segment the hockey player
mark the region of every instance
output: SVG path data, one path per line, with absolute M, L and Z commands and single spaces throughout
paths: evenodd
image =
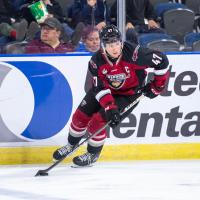
M 93 77 L 93 86 L 87 93 L 73 115 L 69 130 L 68 140 L 68 144 L 58 149 L 54 152 L 53 157 L 56 160 L 60 160 L 74 148 L 85 134 L 87 129 L 88 134 L 93 134 L 107 123 L 107 121 L 110 121 L 110 127 L 114 128 L 133 110 L 135 106 L 122 116 L 120 116 L 120 112 L 140 95 L 139 90 L 143 86 L 143 92 L 147 97 L 152 98 L 157 97 L 163 90 L 168 78 L 168 60 L 166 56 L 160 52 L 127 43 L 122 41 L 121 33 L 115 25 L 108 25 L 100 32 L 101 45 L 101 49 L 94 54 L 89 62 L 89 69 Z M 90 165 L 98 160 L 106 138 L 106 130 L 102 130 L 99 134 L 89 139 L 87 147 L 87 152 L 82 155 L 73 158 L 73 164 L 80 166 L 85 166 Z M 144 86 L 147 68 L 154 68 L 154 76 L 153 80 Z

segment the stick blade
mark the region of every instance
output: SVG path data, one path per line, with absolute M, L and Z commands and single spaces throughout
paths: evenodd
M 47 170 L 39 170 L 35 175 L 35 177 L 40 176 L 48 176 L 48 172 L 45 171 Z

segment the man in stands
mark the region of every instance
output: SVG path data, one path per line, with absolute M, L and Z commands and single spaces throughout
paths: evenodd
M 62 28 L 62 24 L 55 18 L 47 18 L 41 25 L 41 32 L 40 39 L 36 39 L 31 41 L 27 44 L 25 52 L 28 53 L 32 54 L 37 53 L 65 53 L 74 51 L 74 46 L 70 43 L 62 43 L 60 40 L 60 36 Z
M 85 26 L 89 25 L 94 26 L 100 30 L 104 27 L 106 26 L 110 19 L 109 18 L 109 11 L 106 1 L 98 0 L 74 0 L 73 4 L 70 7 L 68 13 L 68 20 L 70 20 L 72 26 L 73 26 L 79 22 L 81 21 L 82 22 L 86 25 Z
M 20 13 L 18 13 L 16 8 L 15 7 L 14 8 L 13 1 L 9 0 L 0 0 L 0 48 L 2 48 L 8 43 L 16 41 L 23 41 L 25 38 L 25 36 L 28 24 L 26 20 L 21 18 Z
M 146 33 L 164 33 L 164 30 L 162 30 L 157 22 L 157 17 L 155 13 L 153 5 L 151 4 L 150 0 L 126 0 L 126 32 L 126 39 L 131 42 L 136 43 L 138 43 L 137 38 L 139 34 Z M 111 22 L 114 24 L 118 23 L 117 22 L 117 1 L 115 1 L 112 6 L 111 9 Z M 146 18 L 147 22 L 146 24 L 145 20 Z
M 93 87 L 88 91 L 75 112 L 72 117 L 72 121 L 70 125 L 68 139 L 68 144 L 58 149 L 54 152 L 53 157 L 56 160 L 60 160 L 73 151 L 73 149 L 80 141 L 85 134 L 87 130 L 90 135 L 92 135 L 102 128 L 108 121 L 111 128 L 115 128 L 136 106 L 136 105 L 126 112 L 121 117 L 120 112 L 132 102 L 138 98 L 142 93 L 151 99 L 157 97 L 163 90 L 168 79 L 168 60 L 166 56 L 160 52 L 148 49 L 122 41 L 121 32 L 113 25 L 109 25 L 104 28 L 100 34 L 102 48 L 94 54 L 89 62 L 89 69 L 93 77 Z M 107 135 L 105 128 L 100 133 L 89 139 L 87 147 L 87 152 L 82 155 L 73 158 L 73 163 L 77 166 L 87 166 L 92 164 L 98 160 Z M 145 79 L 147 74 L 146 69 L 149 68 L 154 68 L 154 76 L 152 81 L 148 83 L 145 83 Z

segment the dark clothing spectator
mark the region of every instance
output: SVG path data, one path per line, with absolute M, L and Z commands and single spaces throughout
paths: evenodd
M 61 6 L 60 5 L 56 0 L 50 0 L 49 3 L 46 3 L 45 0 L 43 0 L 43 1 L 46 6 L 48 13 L 59 20 L 59 21 L 63 23 L 64 22 L 64 18 Z M 23 14 L 24 18 L 26 18 L 29 23 L 32 23 L 30 22 L 35 21 L 35 19 L 31 13 L 29 8 L 27 7 L 33 3 L 33 1 L 31 0 L 25 0 L 25 3 L 23 4 L 21 8 L 22 12 L 22 16 Z M 37 0 L 34 2 L 38 1 L 40 0 Z
M 94 26 L 100 24 L 98 23 L 104 22 L 107 24 L 110 20 L 109 14 L 109 10 L 107 4 L 102 0 L 97 0 L 96 5 L 94 6 L 90 6 L 87 2 L 87 0 L 74 0 L 74 2 L 70 7 L 68 11 L 68 18 L 70 21 L 72 27 L 74 28 L 77 24 L 77 23 L 81 21 L 82 22 L 86 25 L 92 25 Z
M 31 54 L 46 53 L 63 53 L 72 52 L 74 51 L 74 47 L 72 45 L 65 43 L 61 43 L 55 48 L 54 48 L 51 46 L 43 42 L 39 39 L 34 39 L 36 40 L 33 40 L 29 43 L 27 45 L 25 51 L 27 54 Z
M 25 20 L 21 20 L 19 14 L 13 5 L 13 1 L 11 0 L 0 0 L 0 48 L 3 48 L 7 43 L 15 41 L 22 41 L 25 37 L 26 32 L 27 28 L 27 21 Z
M 165 33 L 165 31 L 161 29 L 159 25 L 156 21 L 157 17 L 155 13 L 153 5 L 151 4 L 149 0 L 126 0 L 126 40 L 132 43 L 138 43 L 138 35 L 142 33 Z M 116 24 L 117 18 L 117 1 L 115 1 L 111 8 L 111 19 L 112 23 Z M 148 22 L 148 24 L 145 23 L 145 18 Z
M 61 23 L 65 22 L 65 20 L 62 9 L 59 3 L 55 0 L 50 0 L 51 4 L 46 4 L 47 9 L 49 14 L 58 19 Z
M 30 9 L 27 7 L 34 1 L 30 0 L 24 0 L 24 4 L 22 5 L 21 6 L 20 11 L 22 16 L 27 20 L 29 24 L 33 21 L 36 21 L 34 17 L 31 13 Z
M 43 2 L 46 6 L 48 12 L 51 16 L 57 18 L 62 24 L 64 21 L 64 17 L 62 9 L 59 3 L 55 0 L 49 0 L 48 2 L 44 0 L 42 0 Z M 31 13 L 29 8 L 27 7 L 33 3 L 33 1 L 31 0 L 25 0 L 25 2 L 22 6 L 21 8 L 22 14 L 26 20 L 30 23 L 33 21 L 35 21 L 35 19 Z M 35 2 L 39 1 L 40 0 L 36 0 Z
M 150 20 L 152 19 L 156 21 L 157 16 L 156 15 L 153 7 L 149 0 L 126 0 L 126 23 L 130 23 L 129 22 L 133 24 L 133 26 L 140 25 L 144 25 L 145 23 L 144 19 L 146 18 L 146 19 Z M 117 1 L 115 1 L 111 7 L 111 17 L 114 21 L 114 23 L 116 23 L 117 17 Z
M 20 10 L 20 7 L 27 2 L 25 1 L 27 0 L 9 0 L 11 1 L 13 6 L 14 6 L 16 10 Z
M 86 25 L 90 25 L 94 26 L 100 23 L 101 22 L 108 22 L 109 20 L 108 9 L 106 4 L 101 0 L 97 0 L 97 2 L 95 6 L 93 7 L 87 4 L 84 5 L 82 10 L 81 13 L 82 22 L 86 23 L 84 24 Z
M 84 0 L 74 0 L 74 2 L 72 4 L 68 9 L 67 14 L 68 22 L 69 22 L 71 27 L 74 29 L 79 22 L 81 22 L 81 12 L 83 8 L 83 7 L 86 3 L 88 1 Z
M 5 22 L 3 23 L 7 23 L 11 25 L 12 23 L 11 18 L 16 19 L 19 17 L 19 16 L 16 10 L 11 1 L 12 0 L 0 0 L 0 23 Z

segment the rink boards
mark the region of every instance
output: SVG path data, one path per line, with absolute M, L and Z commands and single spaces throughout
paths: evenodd
M 71 54 L 67 55 L 43 55 L 27 56 L 25 55 L 1 57 L 0 68 L 0 164 L 50 163 L 52 152 L 59 146 L 65 144 L 67 139 L 67 133 L 71 115 L 85 94 L 85 88 L 89 88 L 85 84 L 85 80 L 87 72 L 87 63 L 91 56 L 88 54 Z M 153 100 L 147 99 L 142 100 L 135 110 L 114 131 L 108 130 L 108 137 L 101 158 L 102 161 L 136 160 L 157 159 L 200 159 L 200 108 L 199 104 L 200 90 L 200 54 L 186 54 L 172 54 L 168 55 L 170 62 L 170 78 L 168 83 L 166 89 L 161 96 Z M 84 145 L 77 154 L 85 150 Z M 66 162 L 71 161 L 68 158 Z

